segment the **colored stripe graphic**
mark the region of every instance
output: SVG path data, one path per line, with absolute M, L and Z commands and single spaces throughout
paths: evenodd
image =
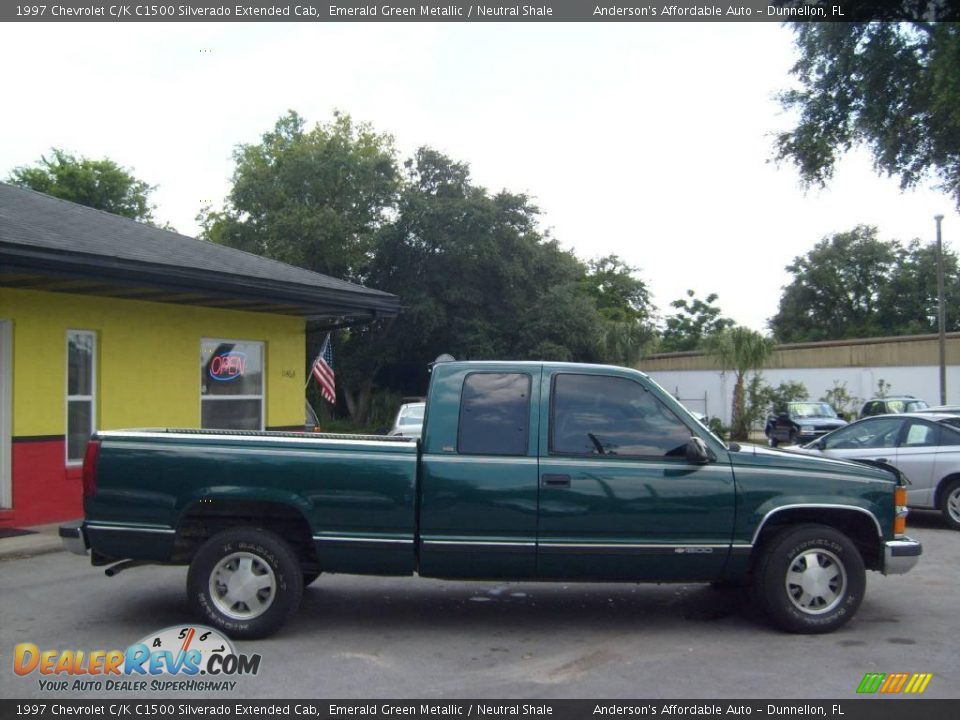
M 908 677 L 907 673 L 893 673 L 888 675 L 886 680 L 880 688 L 880 693 L 886 693 L 890 694 L 897 693 L 901 690 Z
M 885 674 L 881 673 L 866 673 L 856 691 L 858 693 L 876 693 L 885 677 Z
M 919 694 L 923 693 L 933 677 L 933 673 L 887 673 L 866 673 L 857 688 L 856 693 L 867 694 L 879 693 L 884 694 L 896 694 L 900 693 Z
M 933 676 L 931 673 L 918 673 L 913 675 L 904 692 L 918 694 L 923 693 Z

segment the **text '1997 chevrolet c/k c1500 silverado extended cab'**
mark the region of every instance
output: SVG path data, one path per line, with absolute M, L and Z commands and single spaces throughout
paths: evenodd
M 188 600 L 202 620 L 236 638 L 262 637 L 278 629 L 298 606 L 304 587 L 323 573 L 407 575 L 452 579 L 752 583 L 761 606 L 777 626 L 792 632 L 831 632 L 851 619 L 864 597 L 866 569 L 892 574 L 905 573 L 918 561 L 922 545 L 905 535 L 906 481 L 894 468 L 808 457 L 764 448 L 723 443 L 642 372 L 617 367 L 554 362 L 439 362 L 433 367 L 422 440 L 368 436 L 172 429 L 99 432 L 90 441 L 84 465 L 85 521 L 60 528 L 66 545 L 114 573 L 132 564 L 188 564 Z

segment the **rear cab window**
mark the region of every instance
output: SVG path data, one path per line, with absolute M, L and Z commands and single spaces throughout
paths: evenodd
M 480 372 L 468 374 L 464 379 L 460 407 L 457 443 L 457 451 L 462 454 L 522 456 L 527 454 L 529 438 L 531 375 L 523 373 L 505 373 Z

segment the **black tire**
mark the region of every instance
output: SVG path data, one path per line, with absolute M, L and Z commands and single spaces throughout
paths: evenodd
M 229 637 L 242 639 L 266 637 L 282 626 L 299 605 L 303 590 L 303 573 L 297 557 L 283 539 L 268 530 L 249 528 L 235 528 L 218 533 L 201 546 L 191 562 L 187 578 L 188 600 L 193 608 L 206 623 L 225 632 Z M 247 581 L 232 591 L 227 582 L 238 572 Z
M 948 527 L 954 530 L 960 530 L 960 480 L 953 480 L 943 489 L 940 500 L 940 509 Z
M 321 573 L 320 571 L 304 571 L 302 574 L 302 583 L 304 588 L 310 585 L 314 582 L 320 577 Z
M 760 559 L 754 578 L 754 588 L 758 601 L 775 625 L 789 632 L 810 634 L 831 632 L 848 622 L 856 612 L 864 596 L 866 581 L 863 559 L 854 544 L 843 533 L 826 526 L 810 524 L 787 529 L 772 538 Z

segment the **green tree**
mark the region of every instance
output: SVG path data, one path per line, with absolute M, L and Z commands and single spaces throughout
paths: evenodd
M 156 207 L 150 203 L 150 195 L 156 188 L 135 177 L 127 170 L 108 158 L 97 160 L 80 157 L 61 149 L 53 148 L 49 156 L 43 156 L 36 165 L 29 167 L 16 167 L 5 181 L 11 184 L 152 225 L 157 225 L 152 214 Z
M 851 395 L 848 390 L 846 382 L 840 383 L 834 379 L 832 387 L 825 392 L 820 401 L 829 403 L 837 412 L 842 417 L 849 420 L 855 418 L 858 409 L 862 402 L 860 398 Z
M 615 254 L 589 261 L 587 273 L 581 284 L 584 291 L 594 302 L 601 319 L 601 359 L 605 362 L 627 366 L 632 366 L 641 358 L 645 350 L 656 340 L 656 331 L 652 320 L 656 311 L 645 283 L 635 276 L 639 269 L 630 266 Z
M 777 313 L 769 322 L 776 339 L 781 342 L 797 342 L 934 332 L 937 326 L 936 251 L 934 244 L 923 246 L 916 240 L 905 246 L 896 241 L 880 241 L 875 227 L 859 226 L 853 230 L 825 238 L 804 256 L 798 257 L 786 268 L 793 276 L 792 282 L 784 288 Z M 944 253 L 947 306 L 948 310 L 960 304 L 960 273 L 956 255 L 949 250 Z M 947 314 L 948 329 L 960 328 L 960 313 Z
M 906 12 L 916 18 L 927 15 L 924 22 L 792 23 L 800 58 L 791 71 L 801 86 L 780 94 L 783 107 L 799 114 L 796 127 L 777 136 L 776 158 L 794 162 L 805 184 L 824 184 L 832 177 L 837 158 L 858 144 L 869 148 L 877 171 L 899 177 L 902 188 L 913 187 L 928 176 L 934 176 L 960 207 L 960 23 L 926 21 L 948 12 L 949 4 L 921 0 L 904 0 L 879 4 L 876 11 Z
M 234 153 L 233 185 L 223 211 L 204 210 L 199 217 L 204 238 L 339 278 L 363 282 L 367 273 L 374 236 L 394 204 L 400 180 L 392 137 L 375 132 L 369 124 L 355 124 L 348 114 L 335 113 L 331 122 L 307 128 L 304 118 L 290 110 L 255 144 L 239 144 Z
M 421 148 L 405 166 L 405 176 L 394 219 L 378 231 L 368 277 L 372 286 L 401 295 L 404 310 L 399 318 L 351 330 L 342 340 L 339 373 L 352 417 L 362 423 L 370 396 L 379 382 L 405 383 L 411 395 L 425 387 L 427 364 L 444 351 L 459 358 L 492 359 L 599 360 L 601 320 L 592 297 L 584 288 L 586 266 L 538 230 L 538 210 L 526 196 L 504 191 L 494 195 L 471 182 L 468 166 L 429 148 Z
M 723 371 L 733 370 L 735 378 L 735 383 L 732 401 L 731 426 L 730 436 L 732 440 L 739 441 L 747 440 L 750 428 L 750 419 L 747 406 L 746 385 L 746 376 L 751 372 L 760 369 L 773 351 L 773 341 L 754 330 L 741 326 L 735 326 L 723 330 L 710 337 L 707 344 L 709 352 L 716 358 Z
M 881 289 L 878 306 L 883 335 L 897 335 L 931 333 L 938 331 L 937 317 L 938 311 L 936 271 L 937 263 L 937 250 L 935 241 L 924 245 L 914 239 L 904 247 L 898 248 L 898 260 L 892 269 L 888 281 Z M 944 254 L 945 321 L 948 332 L 960 329 L 960 272 L 957 255 L 945 247 Z
M 679 311 L 666 318 L 665 328 L 661 338 L 661 351 L 668 352 L 690 351 L 702 348 L 707 338 L 735 324 L 733 320 L 723 317 L 720 308 L 714 305 L 719 296 L 715 293 L 711 293 L 704 299 L 697 298 L 694 290 L 688 289 L 685 297 L 672 301 L 671 306 Z

